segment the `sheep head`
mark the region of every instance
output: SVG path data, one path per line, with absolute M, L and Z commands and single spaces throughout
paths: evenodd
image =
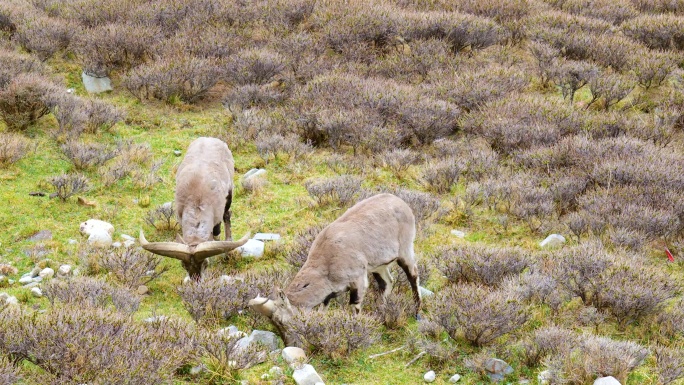
M 296 346 L 301 347 L 301 342 L 298 336 L 290 331 L 288 324 L 298 310 L 291 305 L 284 291 L 279 289 L 276 300 L 258 296 L 248 302 L 249 307 L 256 312 L 269 318 L 278 331 L 286 346 Z

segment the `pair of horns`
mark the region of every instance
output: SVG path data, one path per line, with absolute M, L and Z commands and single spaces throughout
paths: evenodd
M 192 259 L 204 259 L 226 252 L 230 251 L 243 245 L 249 240 L 251 234 L 249 232 L 238 241 L 211 241 L 203 242 L 195 246 L 190 246 L 182 243 L 172 242 L 149 242 L 145 239 L 142 229 L 140 232 L 139 241 L 144 249 L 156 254 L 173 258 L 186 262 L 188 262 Z

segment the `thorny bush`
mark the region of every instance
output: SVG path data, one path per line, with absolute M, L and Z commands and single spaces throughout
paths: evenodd
M 499 286 L 506 277 L 517 275 L 530 265 L 530 259 L 521 249 L 480 246 L 469 246 L 449 247 L 436 252 L 430 259 L 435 261 L 435 265 L 450 282 L 457 283 L 476 283 L 491 286 Z
M 103 253 L 100 263 L 102 267 L 111 272 L 120 283 L 133 291 L 142 285 L 146 285 L 159 277 L 169 269 L 159 265 L 163 259 L 153 254 L 130 247 L 126 247 Z
M 90 183 L 87 177 L 81 174 L 70 174 L 63 174 L 52 177 L 47 182 L 54 187 L 56 197 L 59 197 L 62 201 L 66 201 L 68 198 L 77 194 L 87 192 L 90 188 Z
M 66 280 L 52 280 L 43 285 L 44 294 L 54 306 L 55 300 L 57 300 L 64 304 L 81 305 L 85 306 L 98 307 L 105 309 L 111 304 L 118 311 L 125 314 L 131 314 L 137 310 L 142 299 L 135 293 L 126 288 L 114 286 L 98 279 L 86 277 L 74 277 Z
M 22 159 L 30 150 L 32 146 L 29 140 L 21 135 L 9 132 L 0 133 L 0 165 L 4 166 L 15 163 Z

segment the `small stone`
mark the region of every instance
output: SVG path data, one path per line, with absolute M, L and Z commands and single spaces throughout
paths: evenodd
M 129 235 L 125 234 L 121 234 L 120 237 L 125 241 L 135 241 L 135 238 Z
M 545 370 L 541 372 L 540 372 L 538 376 L 537 377 L 540 384 L 541 385 L 545 385 L 549 384 L 553 376 L 549 370 Z
M 39 241 L 50 240 L 52 239 L 52 235 L 51 231 L 47 230 L 41 230 L 39 231 L 28 238 L 28 241 L 35 242 Z
M 36 287 L 40 285 L 39 282 L 32 282 L 23 286 L 23 288 L 27 288 L 28 289 Z
M 133 240 L 126 240 L 125 242 L 124 240 L 123 246 L 127 248 L 128 248 L 134 245 L 135 243 L 135 241 Z
M 61 265 L 58 270 L 57 273 L 59 276 L 66 276 L 70 274 L 71 272 L 72 267 L 70 265 L 66 264 L 65 265 Z
M 430 383 L 435 381 L 436 377 L 436 376 L 435 372 L 431 370 L 424 374 L 423 378 L 425 382 L 426 382 Z
M 250 337 L 253 341 L 261 344 L 267 347 L 269 351 L 275 351 L 278 347 L 278 337 L 274 333 L 269 331 L 253 330 Z
M 279 378 L 283 376 L 283 371 L 280 367 L 276 366 L 273 366 L 273 367 L 269 369 L 269 374 L 274 378 Z
M 101 248 L 109 248 L 112 244 L 112 239 L 110 234 L 105 231 L 101 230 L 94 230 L 90 235 L 88 239 L 88 244 L 94 247 Z
M 298 385 L 315 385 L 318 383 L 323 381 L 312 365 L 306 364 L 301 367 L 295 370 L 292 376 L 295 381 Z
M 182 282 L 184 285 L 189 283 L 190 281 L 191 283 L 191 278 L 188 276 L 186 276 L 183 280 L 183 282 Z
M 79 276 L 80 274 L 80 270 L 81 269 L 77 268 L 73 270 L 73 275 L 75 276 Z
M 149 290 L 147 286 L 145 285 L 140 285 L 137 289 L 137 293 L 142 296 L 148 294 Z
M 455 383 L 459 381 L 461 377 L 459 374 L 454 374 L 449 380 L 450 383 Z
M 264 250 L 264 243 L 265 242 L 253 239 L 249 239 L 244 245 L 239 247 L 236 249 L 240 252 L 243 257 L 251 257 L 258 258 L 263 256 Z
M 90 219 L 81 223 L 79 227 L 80 232 L 86 235 L 90 235 L 96 231 L 102 231 L 106 232 L 111 235 L 114 233 L 114 226 L 110 223 L 100 220 L 94 219 Z
M 168 209 L 172 209 L 173 207 L 173 202 L 166 202 L 160 206 L 163 207 L 161 208 L 168 210 Z
M 31 278 L 32 277 L 38 277 L 43 268 L 36 266 L 35 266 L 30 273 Z
M 271 233 L 256 233 L 253 238 L 253 239 L 263 241 L 275 240 L 279 240 L 281 238 L 279 234 Z
M 110 245 L 113 246 L 111 247 L 118 248 L 122 246 L 122 243 L 117 241 L 118 242 L 114 242 Z
M 526 379 L 522 379 L 518 381 L 518 384 L 521 385 L 528 385 L 530 384 L 530 380 Z
M 205 366 L 201 364 L 193 367 L 190 369 L 190 375 L 197 375 L 205 371 Z
M 20 278 L 18 282 L 23 285 L 25 284 L 32 283 L 33 281 L 33 277 L 27 276 Z
M 510 374 L 513 370 L 505 361 L 495 358 L 490 358 L 484 361 L 484 368 L 487 372 L 491 373 L 504 374 Z
M 174 150 L 173 152 L 176 157 L 177 155 L 177 157 L 181 155 L 182 153 L 182 151 L 180 150 Z
M 73 245 L 78 244 L 78 241 L 74 239 L 69 239 L 68 242 L 69 245 Z
M 95 94 L 113 90 L 110 78 L 106 76 L 94 76 L 93 74 L 89 74 L 84 71 L 82 74 L 82 81 L 87 92 Z
M 269 380 L 271 377 L 269 373 L 265 373 L 263 374 L 262 374 L 260 378 L 263 380 Z
M 282 351 L 282 356 L 285 361 L 293 368 L 307 361 L 307 358 L 304 350 L 298 347 L 285 347 Z
M 419 286 L 419 292 L 422 298 L 423 297 L 429 297 L 435 294 L 431 291 L 430 290 L 425 288 L 421 286 Z
M 538 245 L 543 248 L 546 247 L 556 247 L 561 245 L 565 243 L 567 241 L 566 240 L 562 235 L 558 234 L 551 234 Z
M 14 296 L 8 296 L 10 297 L 6 298 L 5 303 L 7 305 L 19 305 L 19 303 L 18 299 Z
M 226 335 L 230 338 L 236 338 L 240 339 L 248 336 L 247 335 L 247 334 L 239 330 L 236 326 L 232 325 L 229 325 L 229 326 L 221 329 L 217 331 L 217 334 L 222 335 Z
M 465 233 L 465 232 L 458 230 L 451 230 L 451 234 L 459 238 L 464 238 L 466 234 Z
M 39 298 L 43 296 L 41 289 L 37 287 L 33 287 L 32 289 L 31 287 L 31 293 L 34 297 Z
M 618 380 L 611 376 L 606 377 L 597 378 L 593 384 L 596 385 L 621 385 L 621 384 Z
M 39 277 L 40 277 L 43 279 L 49 279 L 53 277 L 55 273 L 55 271 L 51 268 L 47 267 L 49 268 L 45 268 L 39 273 Z
M 143 322 L 154 323 L 162 322 L 163 321 L 167 319 L 168 319 L 168 317 L 163 315 L 158 315 L 160 316 L 155 316 L 149 317 L 143 320 Z

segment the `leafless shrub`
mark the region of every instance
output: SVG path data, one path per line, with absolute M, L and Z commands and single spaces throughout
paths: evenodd
M 0 60 L 4 63 L 3 68 L 0 69 L 0 89 L 4 89 L 17 75 L 24 73 L 30 73 L 43 74 L 47 71 L 44 65 L 32 55 L 22 54 L 12 51 L 4 49 L 0 49 Z
M 641 250 L 647 238 L 647 237 L 640 233 L 636 231 L 628 229 L 622 228 L 612 228 L 608 230 L 608 236 L 610 240 L 613 245 L 636 251 Z
M 90 183 L 87 177 L 81 174 L 63 174 L 57 176 L 51 177 L 48 182 L 54 187 L 56 196 L 65 201 L 70 197 L 77 194 L 87 192 L 90 188 Z
M 49 380 L 43 383 L 98 383 L 102 380 L 131 384 L 161 384 L 171 382 L 175 370 L 196 358 L 198 352 L 193 330 L 182 321 L 167 319 L 141 325 L 122 314 L 102 309 L 72 305 L 53 307 L 43 314 L 32 314 L 28 312 L 19 312 L 7 317 L 0 316 L 1 329 L 12 335 L 12 339 L 0 338 L 0 349 L 7 351 L 14 357 L 26 360 L 43 369 Z
M 588 0 L 570 0 L 568 1 L 563 1 L 561 8 L 565 11 L 572 13 L 604 20 L 616 25 L 620 25 L 625 21 L 639 15 L 639 12 L 635 9 L 630 0 L 611 1 L 607 0 L 592 1 Z
M 153 162 L 149 169 L 150 170 L 134 169 L 131 173 L 131 178 L 135 186 L 141 189 L 145 190 L 149 190 L 155 185 L 163 181 L 162 177 L 159 174 L 160 168 L 163 166 L 164 162 L 162 159 L 157 161 Z
M 357 199 L 361 191 L 361 184 L 363 180 L 361 177 L 350 175 L 344 175 L 327 179 L 306 181 L 305 186 L 310 196 L 315 199 L 319 205 L 334 203 L 344 206 L 351 206 Z
M 309 347 L 313 352 L 320 353 L 335 358 L 339 358 L 347 355 L 356 350 L 368 347 L 380 339 L 381 335 L 379 322 L 372 317 L 362 313 L 354 316 L 348 309 L 326 309 L 321 310 L 314 310 L 308 313 L 297 313 L 288 325 L 294 333 L 298 335 Z
M 648 47 L 652 49 L 660 49 L 664 50 L 671 49 L 684 49 L 684 22 L 680 16 L 676 16 L 672 14 L 657 14 L 651 15 L 647 14 L 643 14 L 620 25 L 620 28 L 625 35 L 642 42 Z
M 638 9 L 643 12 L 654 13 L 672 13 L 681 14 L 684 9 L 684 5 L 681 1 L 659 0 L 631 0 L 632 4 Z
M 55 53 L 68 47 L 72 39 L 76 29 L 66 21 L 62 19 L 49 17 L 36 14 L 28 17 L 17 24 L 17 30 L 13 37 L 21 45 L 29 52 L 35 54 L 43 61 L 53 56 Z
M 540 303 L 548 305 L 554 313 L 557 313 L 564 302 L 568 299 L 566 295 L 559 290 L 558 282 L 551 276 L 550 272 L 542 271 L 533 267 L 530 271 L 526 271 L 517 276 L 509 276 L 502 281 L 501 285 L 507 292 L 512 293 L 523 301 L 529 301 L 535 303 Z
M 214 86 L 218 80 L 219 69 L 215 60 L 189 56 L 179 52 L 167 53 L 153 62 L 136 67 L 122 80 L 124 87 L 140 100 L 153 98 L 169 102 L 173 102 L 178 100 L 189 103 L 195 102 L 204 96 L 210 88 Z
M 112 273 L 117 280 L 126 287 L 133 290 L 137 289 L 140 285 L 146 285 L 152 281 L 160 277 L 169 268 L 159 266 L 162 259 L 150 253 L 141 251 L 133 248 L 122 248 L 112 251 L 105 252 L 101 257 L 101 266 Z
M 112 185 L 118 181 L 128 176 L 136 169 L 136 165 L 135 165 L 124 158 L 116 157 L 115 160 L 108 165 L 99 169 L 99 171 L 102 177 L 102 181 L 105 186 L 108 187 Z
M 522 344 L 525 362 L 527 366 L 535 366 L 539 364 L 547 357 L 557 354 L 562 351 L 570 351 L 578 342 L 579 337 L 570 330 L 561 328 L 554 326 L 548 326 L 536 330 L 531 338 L 523 341 Z
M 608 316 L 605 312 L 601 311 L 594 307 L 585 307 L 581 309 L 578 318 L 579 322 L 583 325 L 588 326 L 593 326 L 595 333 L 599 333 L 599 326 L 605 323 Z
M 30 151 L 31 145 L 29 140 L 22 136 L 14 133 L 4 132 L 0 134 L 0 165 L 5 166 L 16 162 L 20 160 Z
M 118 122 L 124 119 L 125 113 L 118 108 L 104 101 L 93 99 L 84 100 L 83 110 L 87 117 L 86 132 L 92 133 L 96 133 L 100 131 L 108 131 Z
M 235 87 L 224 96 L 223 101 L 224 105 L 229 106 L 236 106 L 243 109 L 259 106 L 259 107 L 270 106 L 280 103 L 285 99 L 285 95 L 278 89 L 268 85 L 248 84 Z
M 308 252 L 314 240 L 318 234 L 324 227 L 317 225 L 311 227 L 304 231 L 299 232 L 294 238 L 294 243 L 286 254 L 286 261 L 295 269 L 301 268 L 308 257 Z
M 618 327 L 623 330 L 628 322 L 637 321 L 649 315 L 657 313 L 664 305 L 666 301 L 674 297 L 678 290 L 677 286 L 667 275 L 657 270 L 643 267 L 638 267 L 627 264 L 613 265 L 606 273 L 606 287 L 598 293 L 600 297 L 596 301 L 600 307 L 607 309 L 618 321 Z
M 298 136 L 294 134 L 283 136 L 277 133 L 273 134 L 261 133 L 257 138 L 256 142 L 257 151 L 262 158 L 268 162 L 271 156 L 277 159 L 279 154 L 283 153 L 288 155 L 292 159 L 296 159 L 300 158 L 304 155 L 309 153 L 313 150 L 309 145 L 300 141 Z
M 372 10 L 364 9 L 358 6 L 348 6 L 343 10 L 330 14 L 325 21 L 324 40 L 327 46 L 336 52 L 344 55 L 349 60 L 369 61 L 373 54 L 381 52 L 392 44 L 397 31 L 397 23 L 391 16 L 388 10 L 378 6 Z
M 682 300 L 678 300 L 666 310 L 657 315 L 657 324 L 662 335 L 673 340 L 676 336 L 684 335 L 684 303 Z
M 542 84 L 545 85 L 550 81 L 552 76 L 556 72 L 557 58 L 561 56 L 561 51 L 544 42 L 534 40 L 529 43 L 529 49 L 536 60 L 537 64 L 536 68 L 537 74 L 540 78 Z
M 239 370 L 248 368 L 264 360 L 265 353 L 253 344 L 245 348 L 238 345 L 239 338 L 232 337 L 226 333 L 213 333 L 206 331 L 201 334 L 199 340 L 199 344 L 206 363 L 207 368 L 216 378 L 221 379 L 232 380 L 237 378 Z
M 427 227 L 428 221 L 439 214 L 441 206 L 440 200 L 428 193 L 412 190 L 396 188 L 383 191 L 393 194 L 397 196 L 407 203 L 411 208 L 416 220 L 416 225 L 419 227 Z
M 431 316 L 434 321 L 439 323 L 447 332 L 451 338 L 458 341 L 462 337 L 471 344 L 479 347 L 490 343 L 501 336 L 516 330 L 524 324 L 527 320 L 526 310 L 520 302 L 503 291 L 493 289 L 479 285 L 457 285 L 441 291 L 437 296 Z
M 453 104 L 444 100 L 427 98 L 415 100 L 399 96 L 400 99 L 391 105 L 384 106 L 380 105 L 380 109 L 386 109 L 381 113 L 396 120 L 398 127 L 402 127 L 403 135 L 402 142 L 406 144 L 416 142 L 422 144 L 429 144 L 440 138 L 450 135 L 456 131 L 456 124 L 457 120 L 460 115 L 460 109 Z
M 120 70 L 125 71 L 143 63 L 146 59 L 150 58 L 161 36 L 161 32 L 157 27 L 126 22 L 103 24 L 86 29 L 76 36 L 76 42 L 72 47 L 83 63 L 84 71 L 90 74 L 100 76 L 108 75 L 112 70 Z
M 248 300 L 256 296 L 256 294 L 249 298 L 254 289 L 250 288 L 242 279 L 234 277 L 230 279 L 226 276 L 221 276 L 206 274 L 200 279 L 188 282 L 176 288 L 181 298 L 184 306 L 195 321 L 200 321 L 212 323 L 237 315 L 239 311 L 245 308 Z
M 98 279 L 83 277 L 75 277 L 67 280 L 53 280 L 48 282 L 43 285 L 45 295 L 54 306 L 55 299 L 64 304 L 83 305 L 105 308 L 111 303 L 117 311 L 128 314 L 135 312 L 139 306 L 141 298 L 131 291 L 124 288 L 116 287 Z
M 417 161 L 419 156 L 418 153 L 410 149 L 394 149 L 381 154 L 380 158 L 383 162 L 397 177 L 401 178 L 402 174 L 413 164 Z
M 552 81 L 561 88 L 564 98 L 568 99 L 572 104 L 576 91 L 592 81 L 598 75 L 598 71 L 597 67 L 587 62 L 570 60 L 561 62 L 554 71 L 551 76 Z
M 630 79 L 621 75 L 607 71 L 599 70 L 599 73 L 594 77 L 589 80 L 588 85 L 592 93 L 592 98 L 587 105 L 587 108 L 599 99 L 603 99 L 603 104 L 604 110 L 608 110 L 612 106 L 618 103 L 627 97 L 635 87 L 635 83 Z
M 628 341 L 616 341 L 609 338 L 589 335 L 582 337 L 578 343 L 569 350 L 563 350 L 549 358 L 547 364 L 551 373 L 555 374 L 553 381 L 561 381 L 566 384 L 577 385 L 583 384 L 593 381 L 596 377 L 613 376 L 623 383 L 626 379 L 628 374 L 642 363 L 649 353 L 647 349 L 634 342 Z
M 387 329 L 396 330 L 400 329 L 406 326 L 409 320 L 413 317 L 415 310 L 412 296 L 409 291 L 395 289 L 391 294 L 386 297 L 382 296 L 379 291 L 369 291 L 366 298 L 367 305 L 372 311 L 372 316 L 379 322 L 384 325 Z
M 0 355 L 0 384 L 5 385 L 11 385 L 19 382 L 22 378 L 18 367 L 17 367 L 6 357 Z
M 660 86 L 676 67 L 676 59 L 670 53 L 661 51 L 647 51 L 643 50 L 639 53 L 634 55 L 632 68 L 637 78 L 638 84 L 647 89 Z
M 5 123 L 9 130 L 18 131 L 24 130 L 28 127 L 33 124 L 41 117 L 49 112 L 48 108 L 43 99 L 50 85 L 47 80 L 36 74 L 19 74 L 10 81 L 6 88 L 0 90 L 0 117 Z
M 449 192 L 452 186 L 457 183 L 462 171 L 461 168 L 455 159 L 451 158 L 436 162 L 427 163 L 424 168 L 422 174 L 422 182 L 428 189 L 438 194 L 443 194 Z
M 516 275 L 523 271 L 530 263 L 529 258 L 521 250 L 512 248 L 499 248 L 479 246 L 472 246 L 445 248 L 437 252 L 431 259 L 435 261 L 436 266 L 449 281 L 455 283 L 475 283 L 490 286 L 499 286 L 507 276 Z
M 227 80 L 236 86 L 240 86 L 252 84 L 261 85 L 266 84 L 273 80 L 284 68 L 284 61 L 278 54 L 265 50 L 250 49 L 242 51 L 230 58 L 222 70 Z
M 96 143 L 87 143 L 76 141 L 69 141 L 61 146 L 62 150 L 70 161 L 73 163 L 77 170 L 84 170 L 102 165 L 109 160 L 116 156 L 114 149 L 108 147 L 108 146 Z
M 555 266 L 553 270 L 554 279 L 566 290 L 574 295 L 579 296 L 585 305 L 589 305 L 596 304 L 599 296 L 603 298 L 603 293 L 606 288 L 605 272 L 615 263 L 615 257 L 607 252 L 601 244 L 594 243 L 584 243 L 571 248 L 564 248 L 555 260 Z
M 684 377 L 684 355 L 681 348 L 673 347 L 675 348 L 656 345 L 653 349 L 655 354 L 659 377 L 659 383 L 665 385 Z
M 158 206 L 147 213 L 145 217 L 145 222 L 159 231 L 176 231 L 180 230 L 180 225 L 177 220 L 175 210 L 172 204 L 167 203 Z

